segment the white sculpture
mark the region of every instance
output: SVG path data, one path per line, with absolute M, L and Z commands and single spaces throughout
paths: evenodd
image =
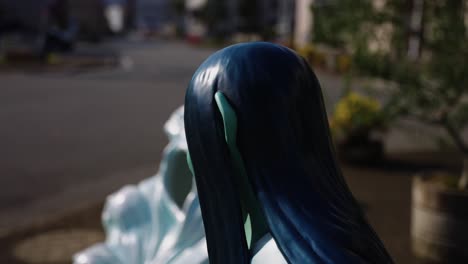
M 185 136 L 183 116 L 183 107 L 179 107 L 165 124 L 164 129 L 170 140 L 164 151 L 163 158 L 158 173 L 135 186 L 126 186 L 116 193 L 108 197 L 102 216 L 103 223 L 107 238 L 105 242 L 93 246 L 74 255 L 74 264 L 184 264 L 191 263 L 195 264 L 208 263 L 208 259 L 204 229 L 195 184 L 189 170 L 186 160 L 187 146 Z

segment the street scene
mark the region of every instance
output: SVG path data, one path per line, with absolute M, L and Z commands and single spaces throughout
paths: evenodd
M 267 41 L 293 49 L 309 63 L 320 83 L 336 152 L 343 175 L 351 191 L 395 263 L 465 263 L 468 258 L 464 249 L 468 244 L 465 224 L 468 182 L 463 182 L 466 173 L 468 108 L 466 50 L 468 2 L 461 0 L 433 5 L 430 1 L 416 0 L 405 6 L 398 1 L 339 1 L 333 4 L 318 0 L 290 1 L 155 1 L 61 1 L 24 1 L 17 5 L 0 0 L 0 237 L 0 263 L 95 263 L 77 261 L 76 254 L 106 240 L 109 234 L 102 225 L 103 211 L 109 196 L 127 185 L 134 185 L 157 174 L 169 141 L 163 127 L 173 112 L 185 103 L 185 93 L 194 73 L 203 61 L 216 51 L 239 42 Z M 412 22 L 401 38 L 399 27 L 373 18 L 386 19 L 402 10 Z M 443 38 L 452 39 L 451 46 L 425 32 L 435 27 Z M 358 24 L 376 23 L 376 31 L 358 31 Z M 361 15 L 331 19 L 332 14 L 343 14 L 344 9 Z M 48 15 L 29 14 L 34 4 Z M 463 55 L 452 57 L 452 49 Z M 440 12 L 441 21 L 431 17 Z

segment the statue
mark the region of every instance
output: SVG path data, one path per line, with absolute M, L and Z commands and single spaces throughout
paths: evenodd
M 200 264 L 208 262 L 207 257 L 206 243 L 196 188 L 186 162 L 186 154 L 187 148 L 183 123 L 183 107 L 179 107 L 165 125 L 165 131 L 169 138 L 170 142 L 164 150 L 163 158 L 157 175 L 150 177 L 136 186 L 127 186 L 107 198 L 102 217 L 107 238 L 105 243 L 98 244 L 75 255 L 74 264 L 141 264 L 145 263 L 164 264 Z
M 195 176 L 206 235 L 210 264 L 270 263 L 393 263 L 383 244 L 367 221 L 361 209 L 346 184 L 336 160 L 319 83 L 316 77 L 305 61 L 290 49 L 269 43 L 249 43 L 231 46 L 214 54 L 205 61 L 195 73 L 187 91 L 185 105 L 185 127 L 189 152 L 188 162 Z

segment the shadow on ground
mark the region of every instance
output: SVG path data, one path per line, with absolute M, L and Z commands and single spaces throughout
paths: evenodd
M 0 263 L 11 264 L 60 264 L 71 263 L 71 258 L 74 253 L 104 239 L 104 235 L 102 231 L 100 217 L 103 205 L 99 204 L 76 211 L 71 214 L 63 216 L 53 220 L 36 224 L 27 228 L 28 229 L 14 231 L 7 236 L 0 239 L 0 247 L 2 250 L 0 254 Z
M 384 161 L 368 166 L 362 164 L 358 166 L 342 163 L 343 172 L 352 191 L 365 210 L 370 221 L 393 257 L 395 262 L 403 264 L 418 263 L 425 263 L 413 257 L 410 247 L 410 236 L 411 183 L 413 174 L 430 169 L 438 170 L 443 169 L 456 170 L 458 164 L 453 154 L 441 153 L 409 153 L 403 154 L 391 155 Z M 100 222 L 102 204 L 98 204 L 77 211 L 48 222 L 39 223 L 24 230 L 18 230 L 0 239 L 0 247 L 2 251 L 0 255 L 0 263 L 17 264 L 59 264 L 70 263 L 72 255 L 76 252 L 104 239 Z

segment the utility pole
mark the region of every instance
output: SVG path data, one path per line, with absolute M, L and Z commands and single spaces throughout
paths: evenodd
M 295 13 L 294 41 L 294 46 L 301 47 L 305 45 L 310 42 L 313 23 L 313 14 L 311 10 L 311 7 L 314 1 L 315 0 L 296 0 Z

